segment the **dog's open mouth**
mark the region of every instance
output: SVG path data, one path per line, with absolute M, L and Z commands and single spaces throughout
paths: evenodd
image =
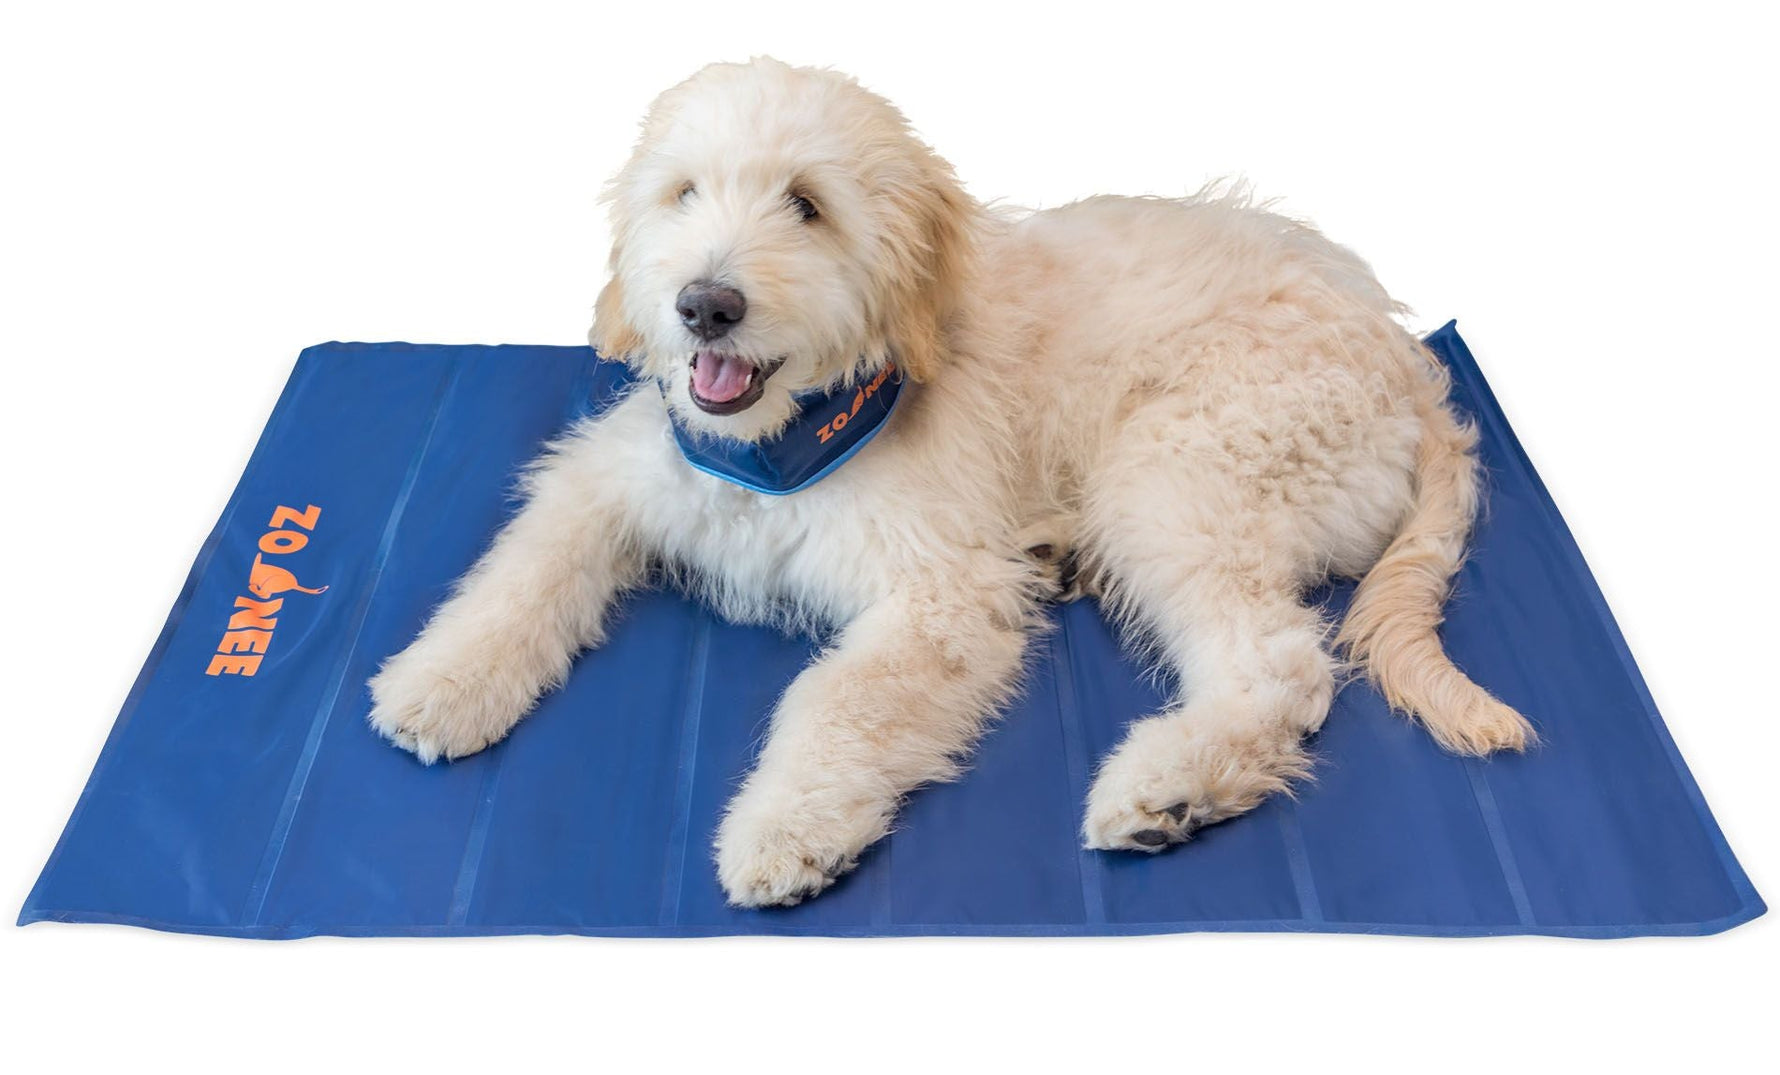
M 762 366 L 740 356 L 709 349 L 702 349 L 692 354 L 689 390 L 692 401 L 703 411 L 716 415 L 726 415 L 738 413 L 753 405 L 761 397 L 765 383 L 784 363 L 782 356 Z

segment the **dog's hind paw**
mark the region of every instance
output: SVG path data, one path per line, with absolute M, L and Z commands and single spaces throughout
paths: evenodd
M 1131 803 L 1104 806 L 1090 812 L 1084 821 L 1084 845 L 1091 849 L 1114 850 L 1131 850 L 1154 853 L 1187 840 L 1198 824 L 1189 802 L 1179 802 L 1160 809 L 1151 809 Z
M 1081 830 L 1086 848 L 1156 852 L 1186 841 L 1198 828 L 1244 813 L 1307 774 L 1309 764 L 1292 736 L 1276 734 L 1203 734 L 1195 728 L 1192 718 L 1178 714 L 1148 718 L 1133 724 L 1124 742 L 1104 761 L 1091 788 Z
M 1084 568 L 1077 550 L 1073 548 L 1065 548 L 1050 542 L 1043 542 L 1027 547 L 1024 551 L 1025 558 L 1034 565 L 1040 581 L 1040 590 L 1042 598 L 1059 603 L 1066 603 L 1086 597 L 1100 597 L 1101 589 L 1094 573 Z

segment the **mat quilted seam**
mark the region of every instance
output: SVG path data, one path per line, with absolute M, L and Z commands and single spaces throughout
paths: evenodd
M 351 628 L 317 710 L 262 857 L 262 863 L 248 891 L 241 922 L 249 927 L 259 925 L 264 905 L 276 873 L 325 732 L 346 690 L 345 678 L 358 647 L 360 636 L 393 545 L 401 520 L 431 444 L 441 414 L 462 373 L 462 360 L 457 360 L 441 380 L 428 421 L 391 508 L 362 593 L 352 614 Z

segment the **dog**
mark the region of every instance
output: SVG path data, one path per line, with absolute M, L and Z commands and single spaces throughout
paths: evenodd
M 606 190 L 612 226 L 609 279 L 596 299 L 590 342 L 638 372 L 636 388 L 553 443 L 522 477 L 523 505 L 408 647 L 371 680 L 373 728 L 426 762 L 472 754 L 502 739 L 604 634 L 615 601 L 660 572 L 731 619 L 821 632 L 831 641 L 778 700 L 766 741 L 715 832 L 715 868 L 729 900 L 739 906 L 789 905 L 823 891 L 891 828 L 900 803 L 920 786 L 957 778 L 975 742 L 1018 687 L 1027 643 L 1069 574 L 1171 676 L 1179 695 L 1165 712 L 1136 721 L 1096 771 L 1080 828 L 1086 848 L 1157 852 L 1288 789 L 1310 769 L 1301 741 L 1323 723 L 1344 668 L 1364 669 L 1389 702 L 1458 754 L 1524 749 L 1535 737 L 1526 719 L 1470 681 L 1445 655 L 1436 631 L 1481 498 L 1474 431 L 1451 411 L 1446 371 L 1397 321 L 1402 312 L 1355 254 L 1227 187 L 1183 199 L 1100 197 L 1025 215 L 977 203 L 892 104 L 839 73 L 759 60 L 709 66 L 654 101 L 633 152 Z M 789 496 L 721 462 L 825 449 L 837 423 L 870 433 Z M 1361 579 L 1338 632 L 1304 601 L 1305 592 L 1331 575 Z M 811 429 L 812 399 L 841 415 Z

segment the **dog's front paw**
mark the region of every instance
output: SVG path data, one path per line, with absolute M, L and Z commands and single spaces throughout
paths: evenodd
M 860 853 L 888 830 L 888 811 L 866 805 L 845 805 L 822 793 L 780 793 L 758 775 L 733 799 L 716 836 L 715 853 L 719 879 L 731 905 L 743 907 L 791 906 L 821 892 L 854 866 Z
M 374 704 L 367 718 L 372 727 L 391 742 L 414 753 L 423 763 L 430 764 L 442 757 L 452 759 L 475 753 L 504 737 L 525 712 L 532 700 L 525 692 L 504 681 L 497 670 L 478 670 L 441 652 L 441 648 L 424 638 L 389 660 L 369 683 Z

